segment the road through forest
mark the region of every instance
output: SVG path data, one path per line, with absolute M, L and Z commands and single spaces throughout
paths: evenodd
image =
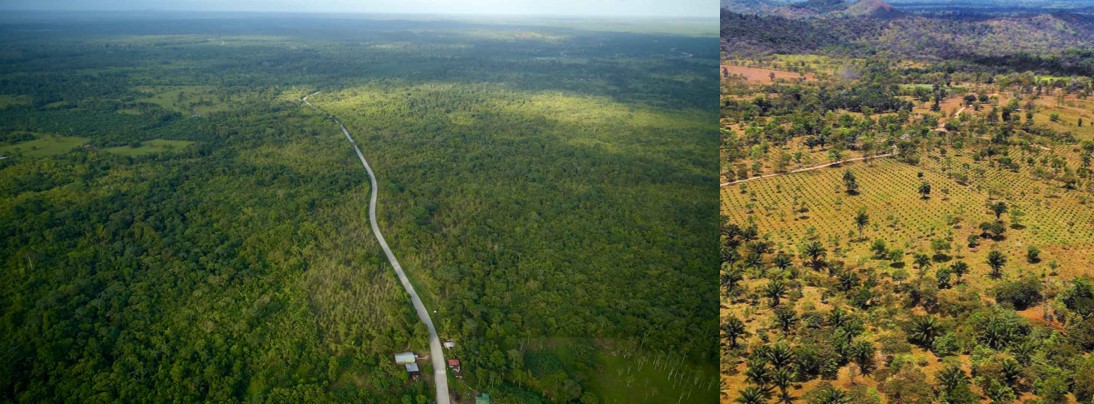
M 414 307 L 420 319 L 427 327 L 430 335 L 429 342 L 436 389 L 436 403 L 441 404 L 450 404 L 450 399 L 447 381 L 446 365 L 441 344 L 428 312 L 389 246 L 386 242 L 378 226 L 376 216 L 377 194 L 378 189 L 376 177 L 360 149 L 344 125 L 333 115 L 328 114 L 340 127 L 347 139 L 351 144 L 367 172 L 370 180 L 370 198 L 368 210 L 369 219 L 373 232 L 391 264 L 404 288 L 410 296 Z M 302 98 L 303 103 L 322 111 L 308 101 L 308 97 L 320 93 L 317 92 Z

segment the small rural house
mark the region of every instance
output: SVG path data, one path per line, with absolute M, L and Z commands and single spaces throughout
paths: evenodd
M 410 352 L 404 352 L 395 354 L 395 364 L 408 364 L 416 362 L 417 357 L 414 353 Z
M 407 373 L 412 379 L 417 380 L 420 374 L 418 365 L 415 363 L 410 363 L 405 365 Z

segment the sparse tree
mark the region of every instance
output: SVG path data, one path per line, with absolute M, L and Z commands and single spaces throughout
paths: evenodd
M 849 170 L 844 171 L 843 179 L 845 186 L 846 193 L 852 195 L 857 195 L 859 191 L 859 187 L 857 183 L 857 180 L 853 173 Z
M 990 276 L 997 279 L 1001 277 L 1001 269 L 1006 263 L 1006 258 L 999 250 L 993 250 L 988 254 L 986 262 L 990 266 L 992 270 Z
M 766 404 L 768 399 L 768 394 L 763 390 L 755 386 L 748 386 L 740 391 L 737 398 L 733 401 L 740 404 Z
M 793 265 L 793 260 L 791 255 L 781 251 L 776 254 L 773 260 L 773 265 L 780 269 L 784 271 L 789 268 Z
M 825 260 L 826 250 L 819 241 L 815 240 L 804 244 L 800 248 L 801 257 L 808 260 L 808 265 L 815 270 L 820 270 L 825 264 Z
M 794 386 L 797 380 L 797 373 L 791 369 L 785 368 L 777 369 L 772 378 L 772 382 L 779 390 L 780 394 L 779 401 L 785 404 L 790 404 L 794 402 L 792 395 L 790 393 L 790 388 Z
M 910 342 L 925 348 L 930 348 L 937 337 L 943 334 L 942 328 L 933 316 L 926 315 L 913 317 L 906 330 L 906 333 Z
M 780 300 L 787 292 L 787 286 L 780 280 L 776 279 L 770 281 L 764 289 L 764 293 L 767 298 L 771 299 L 771 306 L 775 307 L 779 306 Z
M 995 216 L 997 220 L 1001 220 L 1001 215 L 1007 212 L 1008 208 L 1005 202 L 999 201 L 990 205 L 990 209 Z
M 918 193 L 920 194 L 922 199 L 929 199 L 931 191 L 931 186 L 929 182 L 923 181 L 920 185 L 918 189 Z
M 784 336 L 788 336 L 791 330 L 799 321 L 796 313 L 793 309 L 785 309 L 776 310 L 775 317 L 775 324 L 784 332 Z
M 884 259 L 888 258 L 888 248 L 884 240 L 879 238 L 874 240 L 870 248 L 874 255 L 874 259 Z
M 869 217 L 866 212 L 866 208 L 861 208 L 858 212 L 854 218 L 854 222 L 857 227 L 859 232 L 860 240 L 863 239 L 863 233 L 865 226 L 867 226 L 869 222 Z
M 1038 247 L 1034 246 L 1029 246 L 1027 252 L 1027 261 L 1030 263 L 1037 263 L 1041 261 L 1040 255 L 1041 251 Z
M 962 276 L 969 272 L 969 268 L 968 264 L 962 261 L 955 261 L 951 266 L 951 270 L 955 275 L 959 284 L 960 284 Z
M 722 324 L 721 329 L 723 334 L 728 341 L 731 348 L 735 348 L 738 347 L 738 338 L 745 336 L 747 336 L 747 332 L 744 323 L 736 317 L 730 317 Z

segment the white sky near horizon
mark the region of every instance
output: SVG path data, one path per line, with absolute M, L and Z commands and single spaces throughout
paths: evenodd
M 18 10 L 88 10 L 111 11 L 142 10 L 203 11 L 308 12 L 347 12 L 370 13 L 522 15 L 595 16 L 646 17 L 718 17 L 720 8 L 719 0 L 473 0 L 0 0 L 0 9 Z

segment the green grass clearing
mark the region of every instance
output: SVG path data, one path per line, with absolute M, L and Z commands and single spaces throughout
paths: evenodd
M 17 143 L 12 145 L 8 145 L 0 146 L 0 156 L 8 156 L 43 157 L 64 154 L 87 143 L 87 138 L 75 137 L 69 137 L 54 135 L 38 135 L 36 139 Z

